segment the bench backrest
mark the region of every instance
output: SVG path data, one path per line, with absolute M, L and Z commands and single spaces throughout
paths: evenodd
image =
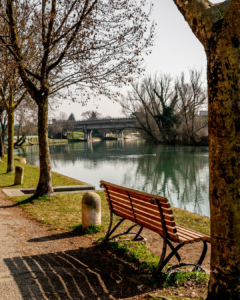
M 107 199 L 109 205 L 112 205 L 113 211 L 119 216 L 125 218 L 151 230 L 163 236 L 163 233 L 161 219 L 157 203 L 153 204 L 151 203 L 151 199 L 156 199 L 160 201 L 164 216 L 164 219 L 166 224 L 168 235 L 172 240 L 177 241 L 179 240 L 172 210 L 167 198 L 151 194 L 120 186 L 104 181 L 100 181 L 104 189 Z

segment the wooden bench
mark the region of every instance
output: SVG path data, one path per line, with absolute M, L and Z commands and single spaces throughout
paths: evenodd
M 169 203 L 167 198 L 123 187 L 103 181 L 100 181 L 100 187 L 104 188 L 110 211 L 110 225 L 102 243 L 104 243 L 119 236 L 127 234 L 135 234 L 134 240 L 139 240 L 143 238 L 140 235 L 144 227 L 149 229 L 159 234 L 163 239 L 163 245 L 161 257 L 158 265 L 152 275 L 156 275 L 161 272 L 171 258 L 175 255 L 178 261 L 178 265 L 171 266 L 171 270 L 184 266 L 193 265 L 195 270 L 204 271 L 201 266 L 207 252 L 207 243 L 211 242 L 210 237 L 201 233 L 192 230 L 176 224 L 174 218 L 170 203 Z M 203 251 L 197 264 L 191 263 L 183 263 L 179 254 L 178 250 L 186 244 L 191 243 L 199 242 L 203 241 Z M 129 220 L 135 223 L 125 232 L 112 236 L 114 232 L 124 220 Z M 121 219 L 112 230 L 113 218 L 113 214 L 122 218 Z M 137 233 L 130 231 L 139 224 L 140 228 Z M 171 253 L 165 258 L 166 254 L 167 245 L 171 248 Z M 177 247 L 173 246 L 172 242 L 177 243 Z

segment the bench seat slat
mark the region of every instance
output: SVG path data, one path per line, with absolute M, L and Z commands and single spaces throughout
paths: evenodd
M 181 231 L 188 232 L 190 234 L 194 235 L 196 237 L 200 237 L 200 240 L 205 240 L 210 243 L 211 242 L 211 238 L 208 236 L 204 234 L 202 234 L 191 229 L 189 229 L 179 225 L 175 226 L 177 227 L 177 230 L 181 232 Z
M 194 241 L 198 242 L 202 240 L 202 239 L 206 239 L 205 238 L 197 236 L 188 232 L 189 231 L 182 230 L 178 230 L 178 233 L 182 234 L 188 237 L 189 238 L 194 239 Z
M 141 214 L 149 218 L 149 217 L 156 221 L 161 222 L 161 219 L 159 211 L 154 211 L 152 210 L 136 204 L 134 202 L 134 210 L 136 214 Z M 120 203 L 126 207 L 126 209 L 128 209 L 132 211 L 132 207 L 130 202 L 128 198 L 128 201 L 124 199 L 111 195 L 111 201 L 115 203 Z M 167 218 L 165 218 L 166 220 L 165 219 L 166 224 L 172 227 L 174 227 L 176 226 L 175 222 L 171 221 L 172 220 L 167 220 Z M 108 197 L 107 193 L 106 196 Z

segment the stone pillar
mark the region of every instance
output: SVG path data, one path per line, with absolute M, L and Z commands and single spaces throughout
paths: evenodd
M 82 228 L 83 230 L 93 225 L 97 226 L 101 225 L 101 199 L 99 195 L 93 192 L 88 192 L 83 196 L 82 201 Z
M 18 185 L 23 184 L 24 168 L 20 166 L 16 166 L 15 171 L 15 176 L 14 185 Z
M 86 129 L 84 132 L 84 140 L 88 141 L 88 140 L 92 139 L 92 130 Z
M 116 133 L 116 139 L 122 139 L 123 137 L 123 131 L 121 130 L 117 130 Z
M 123 131 L 121 131 L 123 130 L 119 131 L 118 138 L 121 138 L 122 140 L 123 136 Z

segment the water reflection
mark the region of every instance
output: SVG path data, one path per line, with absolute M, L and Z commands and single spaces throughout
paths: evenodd
M 71 177 L 93 184 L 98 188 L 101 179 L 117 184 L 144 191 L 165 196 L 169 199 L 172 205 L 178 207 L 209 216 L 208 191 L 209 180 L 208 151 L 208 147 L 181 147 L 154 145 L 150 145 L 141 140 L 114 140 L 108 141 L 81 143 L 71 143 L 66 145 L 50 146 L 51 160 L 53 170 Z M 30 147 L 20 148 L 16 150 L 15 155 L 26 157 L 29 163 L 35 165 L 39 165 L 38 152 L 38 147 Z

